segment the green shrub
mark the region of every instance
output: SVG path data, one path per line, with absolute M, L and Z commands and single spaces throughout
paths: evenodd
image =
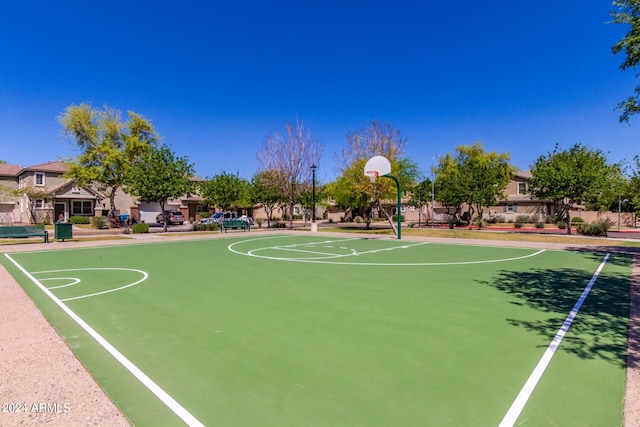
M 134 226 L 132 232 L 134 233 L 132 234 L 137 234 L 148 233 L 149 231 L 149 225 L 143 222 L 144 223 L 138 223 Z
M 216 231 L 220 228 L 219 227 L 218 223 L 212 222 L 214 223 L 202 224 L 194 224 L 192 230 L 195 231 Z
M 583 224 L 585 222 L 583 218 L 577 217 L 573 218 L 571 218 L 572 225 L 573 224 Z
M 581 223 L 577 225 L 576 230 L 579 234 L 590 236 L 602 237 L 606 237 L 608 229 L 616 223 L 608 219 L 602 219 L 590 224 Z
M 536 228 L 539 229 L 543 229 L 545 225 L 544 222 L 536 222 L 535 225 Z
M 397 214 L 395 214 L 392 216 L 392 220 L 395 222 L 397 222 L 397 218 L 398 218 Z M 404 216 L 402 215 L 400 215 L 400 222 L 404 222 Z
M 200 218 L 203 219 L 208 218 L 212 215 L 211 214 L 210 212 L 202 211 L 204 212 L 200 212 Z
M 534 223 L 538 223 L 539 221 L 539 215 L 537 214 L 531 214 L 529 218 L 529 222 Z
M 517 215 L 516 218 L 515 222 L 518 223 L 527 223 L 531 222 L 530 217 L 529 215 Z
M 506 221 L 505 217 L 501 216 L 496 216 L 492 218 L 488 218 L 487 223 L 491 224 L 504 223 L 506 222 Z
M 108 225 L 107 217 L 101 216 L 95 216 L 91 218 L 92 227 L 98 229 L 105 229 L 109 226 Z
M 353 222 L 357 223 L 361 223 L 363 222 L 363 218 L 360 216 L 358 215 L 354 217 Z
M 516 222 L 514 225 L 514 227 L 518 229 L 522 228 L 523 224 L 520 222 Z
M 89 217 L 81 216 L 72 216 L 69 218 L 69 222 L 72 224 L 90 224 L 90 219 Z
M 262 227 L 263 220 L 261 219 L 256 219 L 256 221 L 255 221 L 259 229 L 260 228 Z
M 567 228 L 567 223 L 564 221 L 559 221 L 558 220 L 557 225 L 558 228 L 563 230 Z

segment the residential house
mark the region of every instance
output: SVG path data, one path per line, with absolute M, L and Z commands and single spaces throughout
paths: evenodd
M 55 161 L 23 168 L 17 165 L 5 164 L 0 164 L 0 224 L 54 222 L 61 217 L 67 219 L 71 216 L 94 216 L 97 210 L 102 210 L 103 195 L 88 186 L 77 186 L 75 180 L 62 176 L 68 170 L 68 166 L 63 162 Z
M 537 215 L 539 221 L 544 222 L 547 216 L 552 216 L 556 214 L 556 208 L 554 203 L 549 200 L 545 200 L 531 196 L 529 189 L 529 181 L 532 177 L 531 172 L 521 170 L 517 172 L 504 190 L 506 198 L 499 201 L 497 205 L 488 207 L 488 213 L 485 214 L 485 219 L 489 219 L 498 216 L 502 216 L 507 221 L 515 221 L 518 215 Z

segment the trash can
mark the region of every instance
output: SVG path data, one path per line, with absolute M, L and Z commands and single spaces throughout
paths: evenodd
M 55 239 L 58 239 L 63 241 L 66 239 L 72 239 L 72 224 L 70 223 L 56 223 L 55 226 Z

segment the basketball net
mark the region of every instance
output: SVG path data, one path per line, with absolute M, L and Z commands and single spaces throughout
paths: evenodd
M 366 170 L 365 175 L 369 176 L 370 182 L 372 183 L 376 182 L 378 175 L 378 171 L 367 171 Z

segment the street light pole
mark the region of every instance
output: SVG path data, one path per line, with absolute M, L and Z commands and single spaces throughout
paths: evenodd
M 431 170 L 432 174 L 432 178 L 431 207 L 431 228 L 434 228 L 434 219 L 435 211 L 434 207 L 435 199 L 435 175 L 434 162 L 435 158 L 440 157 L 440 155 L 436 155 L 432 157 Z
M 316 215 L 315 196 L 316 173 L 317 165 L 313 164 L 312 164 L 311 168 L 312 170 L 312 223 L 316 223 Z
M 619 194 L 618 216 L 618 224 L 617 229 L 619 233 L 621 229 L 621 207 L 622 203 L 625 203 L 629 201 L 628 199 L 624 199 L 624 200 L 621 199 L 621 195 Z

